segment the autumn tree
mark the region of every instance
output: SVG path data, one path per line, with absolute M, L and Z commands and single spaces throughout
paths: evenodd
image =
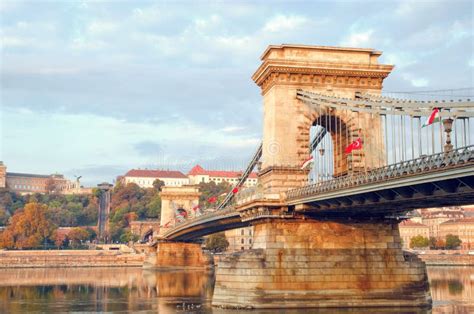
M 51 220 L 47 206 L 36 203 L 28 203 L 23 210 L 19 210 L 12 216 L 11 223 L 2 234 L 0 240 L 0 247 L 21 249 L 38 248 L 48 241 L 52 241 L 52 237 L 54 232 L 57 227 Z
M 69 240 L 72 248 L 80 248 L 82 244 L 82 242 L 88 240 L 89 238 L 89 232 L 84 228 L 78 227 L 76 227 L 67 233 L 67 237 Z
M 220 233 L 213 234 L 206 238 L 205 247 L 209 250 L 213 252 L 222 252 L 226 250 L 229 245 L 229 243 L 224 233 L 222 232 Z

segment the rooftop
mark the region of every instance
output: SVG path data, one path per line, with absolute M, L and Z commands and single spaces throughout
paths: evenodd
M 241 176 L 243 172 L 241 171 L 233 171 L 211 170 L 206 170 L 199 165 L 195 165 L 188 173 L 188 175 L 208 175 L 211 177 L 220 177 L 233 178 L 237 178 Z M 253 171 L 249 176 L 249 178 L 257 178 L 257 174 Z
M 125 177 L 139 177 L 160 178 L 181 178 L 185 179 L 188 177 L 179 171 L 159 170 L 136 169 L 132 169 L 125 174 Z
M 427 227 L 428 229 L 428 226 L 424 224 L 416 222 L 409 220 L 405 220 L 398 225 L 401 227 Z
M 474 224 L 474 217 L 470 217 L 466 218 L 463 218 L 450 220 L 440 224 L 440 225 L 455 224 Z
M 49 178 L 52 176 L 48 175 L 31 174 L 29 173 L 21 173 L 7 172 L 6 175 L 12 177 L 22 177 L 39 178 Z

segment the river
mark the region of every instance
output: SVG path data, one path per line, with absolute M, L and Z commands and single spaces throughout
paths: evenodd
M 213 313 L 217 314 L 240 313 L 241 311 L 217 309 L 211 307 L 213 283 L 213 273 L 201 271 L 160 271 L 144 270 L 140 268 L 32 268 L 30 269 L 0 269 L 0 313 L 52 313 L 75 312 L 146 313 Z M 432 310 L 416 310 L 364 309 L 295 310 L 286 310 L 247 311 L 252 314 L 275 313 L 417 313 L 474 313 L 474 267 L 429 267 L 428 272 L 434 304 Z

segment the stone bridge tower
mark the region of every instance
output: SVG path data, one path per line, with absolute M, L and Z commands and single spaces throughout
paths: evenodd
M 308 172 L 300 169 L 302 163 L 309 156 L 310 126 L 319 124 L 326 128 L 331 135 L 335 148 L 334 163 L 335 175 L 347 173 L 347 171 L 354 171 L 363 166 L 373 166 L 382 164 L 383 143 L 371 134 L 382 131 L 379 121 L 364 115 L 355 126 L 352 117 L 346 113 L 331 112 L 332 119 L 338 119 L 347 130 L 341 132 L 321 123 L 325 119 L 319 119 L 328 113 L 326 108 L 315 110 L 296 98 L 297 89 L 353 99 L 357 92 L 369 92 L 373 94 L 380 94 L 383 80 L 394 66 L 378 64 L 378 59 L 382 52 L 371 49 L 363 49 L 292 45 L 268 46 L 261 58 L 263 62 L 252 77 L 261 90 L 264 108 L 262 165 L 260 179 L 267 194 L 283 192 L 291 188 L 300 187 L 306 183 Z M 379 151 L 374 156 L 364 156 L 363 152 L 357 152 L 351 161 L 342 153 L 347 142 L 354 140 L 359 136 L 363 136 L 365 151 Z
M 192 209 L 199 205 L 199 198 L 201 194 L 198 187 L 190 185 L 178 187 L 164 186 L 160 194 L 162 203 L 161 213 L 160 228 L 159 234 L 154 244 L 149 251 L 144 262 L 144 267 L 149 268 L 174 269 L 178 268 L 197 269 L 205 269 L 212 266 L 213 262 L 212 258 L 209 253 L 203 253 L 200 243 L 191 243 L 167 241 L 163 236 L 170 228 L 174 227 L 177 221 L 177 216 L 184 211 L 187 219 L 193 218 L 197 211 Z
M 179 187 L 163 186 L 160 194 L 162 203 L 161 214 L 160 230 L 159 234 L 162 234 L 175 225 L 177 212 L 185 209 L 187 218 L 192 218 L 195 214 L 194 207 L 198 206 L 199 202 L 199 198 L 201 194 L 197 186 L 181 186 Z
M 309 156 L 310 128 L 317 123 L 330 133 L 333 144 L 334 174 L 338 176 L 383 164 L 383 147 L 380 122 L 368 115 L 345 109 L 332 110 L 327 106 L 311 107 L 297 98 L 297 89 L 328 95 L 354 99 L 357 92 L 380 94 L 383 81 L 394 67 L 377 63 L 381 52 L 370 49 L 340 48 L 312 46 L 281 45 L 269 47 L 262 56 L 262 63 L 252 78 L 262 89 L 264 112 L 263 147 L 259 179 L 264 191 L 257 191 L 254 198 L 243 199 L 236 206 L 243 220 L 250 221 L 254 227 L 253 249 L 225 256 L 219 261 L 212 305 L 224 307 L 288 308 L 335 307 L 407 307 L 430 306 L 431 300 L 425 265 L 417 257 L 404 254 L 401 249 L 398 220 L 380 215 L 351 216 L 350 212 L 334 217 L 323 213 L 310 217 L 290 208 L 285 199 L 285 191 L 306 185 L 308 172 L 301 169 L 301 164 Z M 337 143 L 350 143 L 358 137 L 363 138 L 363 149 L 348 157 Z M 322 116 L 330 116 L 346 132 L 339 132 L 323 122 Z M 377 154 L 363 154 L 379 150 Z M 299 204 L 295 206 L 311 206 L 306 204 Z

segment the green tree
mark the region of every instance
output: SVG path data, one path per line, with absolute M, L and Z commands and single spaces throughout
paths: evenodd
M 213 252 L 222 252 L 226 250 L 229 245 L 229 243 L 226 238 L 224 233 L 222 232 L 220 233 L 212 234 L 206 238 L 205 247 L 209 250 Z
M 410 241 L 410 248 L 424 248 L 429 247 L 429 243 L 430 245 L 429 239 L 420 235 L 418 235 L 416 236 L 411 238 Z
M 120 242 L 125 243 L 131 242 L 135 242 L 138 241 L 139 237 L 138 235 L 131 233 L 132 232 L 128 230 L 123 233 L 122 234 L 120 237 Z
M 159 190 L 157 191 L 161 191 L 162 187 L 165 186 L 165 182 L 162 181 L 158 179 L 156 179 L 155 181 L 154 179 L 153 185 L 154 189 Z
M 207 201 L 212 197 L 217 197 L 218 199 L 217 203 L 221 202 L 226 193 L 230 192 L 231 188 L 230 184 L 226 182 L 221 182 L 218 184 L 212 181 L 204 184 L 204 182 L 199 183 L 199 188 L 201 195 L 199 201 L 200 206 L 204 208 L 213 207 L 215 206 L 215 204 L 211 204 Z
M 457 235 L 449 234 L 447 235 L 446 236 L 446 248 L 449 249 L 456 249 L 460 246 L 462 242 L 460 238 Z

